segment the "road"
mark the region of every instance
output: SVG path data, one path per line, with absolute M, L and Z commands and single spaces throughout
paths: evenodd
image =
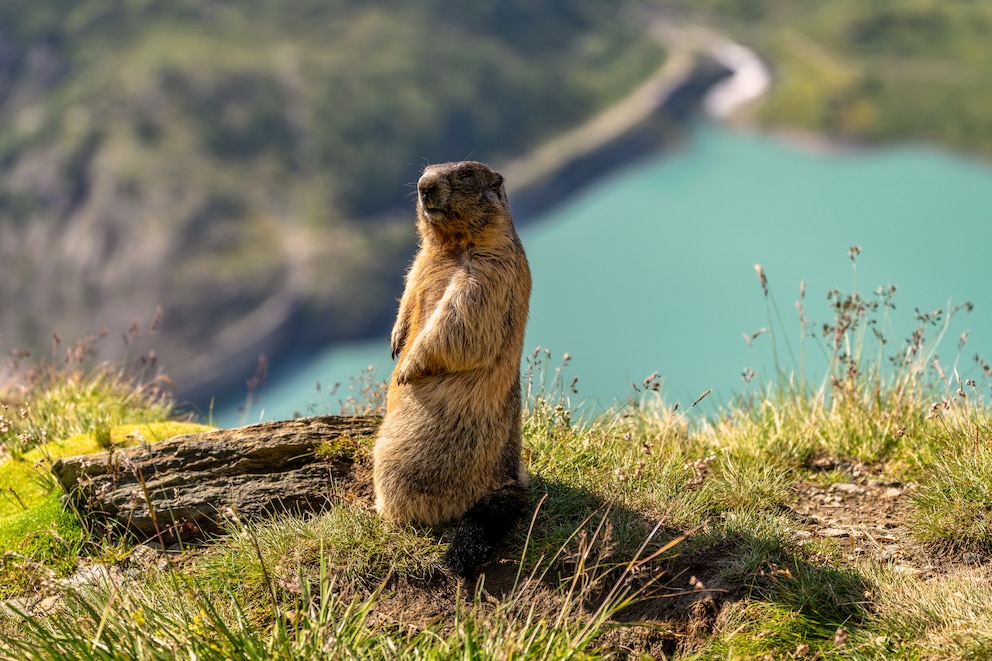
M 698 58 L 702 56 L 714 60 L 731 71 L 731 75 L 713 86 L 704 101 L 704 112 L 716 119 L 725 119 L 741 107 L 757 99 L 767 91 L 772 81 L 770 71 L 754 52 L 711 29 L 678 21 L 666 15 L 651 19 L 650 33 L 665 48 L 667 55 L 664 63 L 646 80 L 623 99 L 582 124 L 554 138 L 526 156 L 506 164 L 500 168 L 510 185 L 511 199 L 515 189 L 525 188 L 547 179 L 570 163 L 596 152 L 620 138 L 658 112 L 673 93 L 682 87 L 693 74 Z

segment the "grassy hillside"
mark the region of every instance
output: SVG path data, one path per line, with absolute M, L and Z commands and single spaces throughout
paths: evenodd
M 662 52 L 610 3 L 595 0 L 535 5 L 523 1 L 460 5 L 438 2 L 196 1 L 44 0 L 0 6 L 0 296 L 7 311 L 0 319 L 0 350 L 26 347 L 47 352 L 52 331 L 73 339 L 103 327 L 118 335 L 162 305 L 165 315 L 157 353 L 171 365 L 200 358 L 290 321 L 297 345 L 383 328 L 413 246 L 409 185 L 425 162 L 474 157 L 496 162 L 517 155 L 599 110 L 635 85 L 662 60 Z M 114 342 L 103 351 L 120 355 Z
M 312 518 L 284 514 L 262 521 L 232 520 L 229 533 L 185 550 L 104 537 L 85 530 L 76 514 L 59 508 L 57 487 L 27 460 L 40 448 L 55 454 L 65 445 L 34 442 L 82 429 L 71 443 L 126 440 L 100 431 L 108 418 L 69 417 L 69 412 L 129 411 L 146 428 L 169 417 L 169 409 L 139 373 L 81 370 L 75 361 L 48 369 L 32 390 L 7 396 L 0 424 L 0 440 L 12 453 L 0 458 L 0 474 L 8 488 L 0 505 L 0 659 L 397 659 L 614 659 L 618 658 L 971 659 L 992 656 L 992 465 L 989 378 L 962 382 L 933 366 L 943 330 L 925 319 L 891 362 L 875 349 L 870 294 L 852 293 L 831 304 L 832 372 L 820 389 L 793 389 L 783 380 L 705 420 L 694 406 L 676 406 L 659 396 L 656 374 L 645 379 L 625 404 L 591 419 L 573 408 L 570 368 L 543 351 L 531 354 L 525 376 L 524 450 L 531 481 L 533 516 L 514 534 L 479 586 L 460 583 L 445 574 L 440 563 L 446 531 L 382 523 L 370 506 L 368 438 L 347 446 L 355 471 L 333 483 L 329 510 Z M 66 416 L 36 417 L 46 400 Z M 90 388 L 111 378 L 117 389 Z M 34 472 L 35 480 L 7 478 Z
M 759 51 L 771 65 L 777 81 L 769 97 L 756 111 L 756 120 L 769 127 L 792 127 L 863 143 L 903 140 L 925 142 L 992 158 L 992 42 L 987 38 L 992 26 L 992 4 L 970 0 L 880 0 L 862 3 L 855 0 L 703 0 L 691 3 L 677 0 L 674 4 L 700 19 L 718 25 Z

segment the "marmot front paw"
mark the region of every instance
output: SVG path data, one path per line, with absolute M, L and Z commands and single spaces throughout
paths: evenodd
M 391 356 L 394 361 L 397 358 L 401 352 L 405 343 L 406 335 L 406 330 L 394 330 L 391 335 L 390 341 L 391 351 Z
M 414 380 L 419 376 L 417 370 L 412 369 L 405 364 L 403 364 L 396 370 L 396 381 L 398 385 L 404 385 L 408 384 Z

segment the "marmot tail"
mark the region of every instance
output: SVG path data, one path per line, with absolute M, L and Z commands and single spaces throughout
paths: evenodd
M 463 517 L 455 524 L 452 538 L 444 557 L 445 564 L 450 572 L 462 577 L 473 577 L 481 565 L 491 558 L 527 508 L 529 499 L 525 488 L 519 484 L 511 484 L 489 494 L 469 509 Z

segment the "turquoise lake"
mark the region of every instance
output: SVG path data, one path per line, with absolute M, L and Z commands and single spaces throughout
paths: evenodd
M 707 126 L 695 131 L 683 149 L 634 165 L 589 188 L 520 232 L 531 264 L 534 285 L 525 351 L 548 347 L 553 367 L 570 354 L 565 378 L 579 377 L 574 403 L 608 405 L 631 395 L 631 385 L 658 371 L 663 381 L 662 398 L 686 406 L 708 388 L 707 411 L 777 378 L 770 334 L 763 333 L 749 347 L 744 338 L 772 323 L 782 371 L 797 371 L 802 360 L 809 380 L 819 384 L 825 368 L 820 332 L 806 338 L 800 352 L 800 325 L 795 304 L 804 280 L 806 317 L 821 324 L 833 320 L 825 292 L 834 288 L 869 296 L 879 285 L 897 285 L 884 354 L 895 352 L 914 329 L 914 308 L 927 312 L 970 301 L 975 310 L 955 315 L 937 354 L 949 374 L 956 363 L 962 378 L 979 378 L 976 353 L 992 363 L 992 165 L 928 148 L 910 147 L 825 154 L 803 149 L 772 137 Z M 276 365 L 247 414 L 228 404 L 213 412 L 221 426 L 338 411 L 352 377 L 371 365 L 377 377 L 386 380 L 392 368 L 385 331 L 381 341 L 336 347 L 314 356 L 308 364 L 280 371 Z M 775 306 L 768 309 L 753 265 L 762 264 Z M 748 385 L 740 376 L 746 367 L 758 375 Z M 852 244 L 862 249 L 854 264 L 847 254 Z M 343 383 L 336 394 L 328 396 L 327 385 Z M 958 338 L 967 331 L 967 344 L 959 351 Z

